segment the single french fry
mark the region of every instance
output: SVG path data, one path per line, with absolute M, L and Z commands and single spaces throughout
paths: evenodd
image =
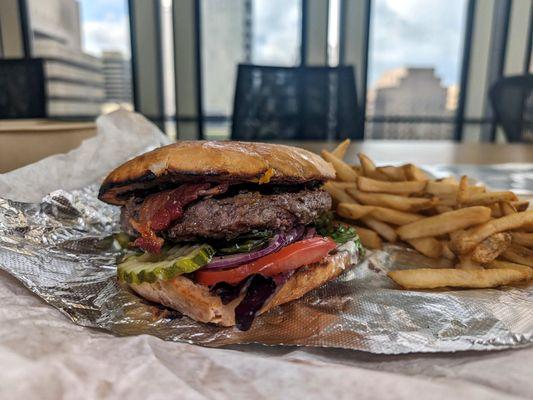
M 461 254 L 465 254 L 472 251 L 476 245 L 488 237 L 496 233 L 511 230 L 518 229 L 528 224 L 533 224 L 533 211 L 526 211 L 509 215 L 483 223 L 482 225 L 464 231 L 452 238 L 452 244 L 454 249 Z
M 357 173 L 346 163 L 342 160 L 335 156 L 331 153 L 325 150 L 320 153 L 324 159 L 332 164 L 337 174 L 337 179 L 342 181 L 353 182 L 357 179 Z
M 354 201 L 350 195 L 347 194 L 345 190 L 337 186 L 335 182 L 329 181 L 324 184 L 324 188 L 331 196 L 335 203 L 349 202 L 353 202 Z
M 411 164 L 407 164 L 402 167 L 406 176 L 407 180 L 412 181 L 426 181 L 429 179 L 427 175 L 419 168 L 415 165 Z
M 361 203 L 367 205 L 373 205 L 391 208 L 402 211 L 414 212 L 431 208 L 437 204 L 438 200 L 435 198 L 430 199 L 424 198 L 405 197 L 401 196 L 382 193 L 366 193 L 351 189 L 347 189 L 348 194 Z
M 529 207 L 529 201 L 524 200 L 521 200 L 517 201 L 511 202 L 511 204 L 516 210 L 518 212 L 526 211 Z
M 381 172 L 377 171 L 376 167 L 373 161 L 369 157 L 362 153 L 358 153 L 358 157 L 360 161 L 362 171 L 362 175 L 374 179 L 387 181 L 388 179 L 386 175 Z
M 494 192 L 480 193 L 472 194 L 467 191 L 468 197 L 462 200 L 461 203 L 464 206 L 483 205 L 487 205 L 499 202 L 507 202 L 516 201 L 517 199 L 516 195 L 512 192 L 508 191 L 502 192 Z
M 512 237 L 510 233 L 506 232 L 501 232 L 492 235 L 487 238 L 477 245 L 474 250 L 471 254 L 471 259 L 476 262 L 482 264 L 488 263 L 495 259 L 507 249 L 511 244 Z
M 380 172 L 386 176 L 390 181 L 405 181 L 407 180 L 403 167 L 385 166 L 383 167 L 377 167 L 376 170 Z
M 348 148 L 350 144 L 350 139 L 346 139 L 340 143 L 331 153 L 333 155 L 342 160 L 343 159 Z
M 457 196 L 457 203 L 461 206 L 463 202 L 467 200 L 468 198 L 468 191 L 467 193 L 468 185 L 468 179 L 466 175 L 463 175 L 460 180 Z
M 417 181 L 395 182 L 381 181 L 365 177 L 357 177 L 357 186 L 360 191 L 371 192 L 376 192 L 394 194 L 409 194 L 423 192 L 427 181 Z
M 430 237 L 426 238 L 421 238 L 408 240 L 407 242 L 412 246 L 419 252 L 424 255 L 431 258 L 437 258 L 441 257 L 443 250 L 443 246 L 441 242 L 433 238 Z
M 356 182 L 352 182 L 334 181 L 329 181 L 332 185 L 336 186 L 336 187 L 344 190 L 349 188 L 356 189 Z
M 413 239 L 423 237 L 432 237 L 441 235 L 455 231 L 459 229 L 464 229 L 490 220 L 490 209 L 486 207 L 476 206 L 456 210 L 426 218 L 400 227 L 397 230 L 398 235 L 404 240 Z
M 358 226 L 353 226 L 355 229 L 359 237 L 361 242 L 365 248 L 374 249 L 382 249 L 382 241 L 378 234 L 372 230 L 368 229 Z
M 494 260 L 489 263 L 485 265 L 485 268 L 494 269 L 511 269 L 516 270 L 527 273 L 527 280 L 533 279 L 533 268 L 528 266 L 511 262 L 499 260 Z
M 337 210 L 337 214 L 342 217 L 354 220 L 360 219 L 365 216 L 371 213 L 375 209 L 371 206 L 360 205 L 353 203 L 342 202 L 338 205 Z
M 516 244 L 512 244 L 500 255 L 505 259 L 517 263 L 529 266 L 529 267 L 533 267 L 533 250 Z
M 407 289 L 429 289 L 445 287 L 476 288 L 491 288 L 522 281 L 528 279 L 528 272 L 511 269 L 486 269 L 474 270 L 452 269 L 430 269 L 424 268 L 422 269 L 399 270 L 389 272 L 387 275 L 399 285 Z
M 366 216 L 360 220 L 367 226 L 378 233 L 383 238 L 390 242 L 395 242 L 397 239 L 397 235 L 393 228 L 388 225 L 387 224 L 372 217 Z
M 457 195 L 458 190 L 460 185 L 454 183 L 450 183 L 441 181 L 428 181 L 425 190 L 427 192 L 438 196 L 443 195 Z
M 403 225 L 425 218 L 422 216 L 417 214 L 400 211 L 394 209 L 376 206 L 364 206 L 367 207 L 372 207 L 371 216 L 381 221 L 393 224 L 394 225 Z
M 517 245 L 524 246 L 529 248 L 533 248 L 533 233 L 521 232 L 513 232 L 511 233 L 512 237 L 512 243 Z

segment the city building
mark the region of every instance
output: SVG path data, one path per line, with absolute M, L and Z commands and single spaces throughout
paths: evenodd
M 81 117 L 91 118 L 100 114 L 105 97 L 101 59 L 82 52 L 79 3 L 75 0 L 28 0 L 28 8 L 32 40 L 32 56 L 36 58 L 43 58 L 44 62 L 47 96 L 48 116 L 53 117 L 60 117 L 64 118 Z
M 386 72 L 380 77 L 369 94 L 367 115 L 371 121 L 368 125 L 368 137 L 375 139 L 449 139 L 453 131 L 453 123 L 437 123 L 444 117 L 453 117 L 453 112 L 447 108 L 447 102 L 453 102 L 452 98 L 448 99 L 448 89 L 442 85 L 441 80 L 436 76 L 434 68 L 422 68 L 408 67 L 394 69 Z M 416 121 L 409 121 L 410 118 L 416 118 Z
M 120 51 L 104 51 L 102 55 L 103 70 L 104 76 L 104 82 L 106 102 L 128 103 L 132 103 L 131 78 L 131 67 L 130 60 L 126 59 Z
M 203 91 L 204 114 L 215 116 L 227 116 L 232 114 L 232 101 L 235 88 L 236 69 L 238 63 L 251 62 L 252 58 L 252 0 L 237 0 L 231 1 L 205 0 L 201 2 L 203 19 L 210 22 L 201 25 L 202 45 Z

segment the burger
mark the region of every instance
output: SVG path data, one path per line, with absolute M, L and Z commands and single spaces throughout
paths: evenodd
M 335 178 L 335 172 L 331 165 L 315 154 L 299 148 L 281 145 L 243 142 L 182 141 L 150 151 L 129 161 L 110 172 L 99 189 L 99 200 L 121 207 L 121 228 L 128 239 L 127 250 L 118 264 L 118 280 L 143 298 L 176 310 L 197 321 L 248 330 L 255 317 L 277 306 L 294 300 L 335 278 L 358 261 L 362 250 L 354 229 L 331 220 L 331 197 L 322 187 L 324 181 Z

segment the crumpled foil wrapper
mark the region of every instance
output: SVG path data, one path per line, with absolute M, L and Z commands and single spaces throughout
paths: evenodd
M 281 306 L 257 318 L 249 331 L 243 332 L 236 329 L 198 323 L 178 313 L 147 302 L 117 284 L 115 263 L 120 253 L 111 235 L 118 231 L 119 209 L 96 200 L 97 186 L 92 185 L 81 190 L 53 192 L 37 204 L 0 200 L 0 267 L 19 279 L 26 287 L 65 314 L 79 325 L 103 329 L 118 335 L 152 334 L 163 339 L 209 346 L 251 343 L 344 348 L 386 354 L 502 349 L 533 344 L 533 286 L 506 287 L 495 290 L 409 291 L 398 289 L 386 275 L 387 271 L 402 268 L 430 266 L 432 261 L 408 249 L 398 246 L 388 246 L 382 251 L 368 252 L 365 260 L 333 281 L 298 300 Z M 533 188 L 523 184 L 522 189 L 531 194 Z M 446 171 L 441 169 L 433 173 L 442 174 Z

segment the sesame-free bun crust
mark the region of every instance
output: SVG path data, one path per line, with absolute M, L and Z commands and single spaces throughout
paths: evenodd
M 162 182 L 208 181 L 221 182 L 226 181 L 257 182 L 262 178 L 270 183 L 281 183 L 296 184 L 314 181 L 323 181 L 335 178 L 335 172 L 332 166 L 317 155 L 304 149 L 283 145 L 260 143 L 229 141 L 180 141 L 141 155 L 123 164 L 111 172 L 104 181 L 100 189 L 99 199 L 112 204 L 123 204 L 128 194 L 134 190 L 146 188 Z
M 143 297 L 153 302 L 159 303 L 176 310 L 199 322 L 212 323 L 224 326 L 235 326 L 235 309 L 242 299 L 243 295 L 227 304 L 222 304 L 219 296 L 212 294 L 206 286 L 200 285 L 183 276 L 178 276 L 171 280 L 152 283 L 130 284 L 131 289 Z M 314 265 L 301 267 L 283 284 L 272 298 L 264 304 L 258 314 L 262 314 L 279 305 L 298 299 L 308 292 L 339 276 L 346 269 L 352 267 L 352 258 L 348 252 L 344 251 L 326 257 L 319 263 Z

